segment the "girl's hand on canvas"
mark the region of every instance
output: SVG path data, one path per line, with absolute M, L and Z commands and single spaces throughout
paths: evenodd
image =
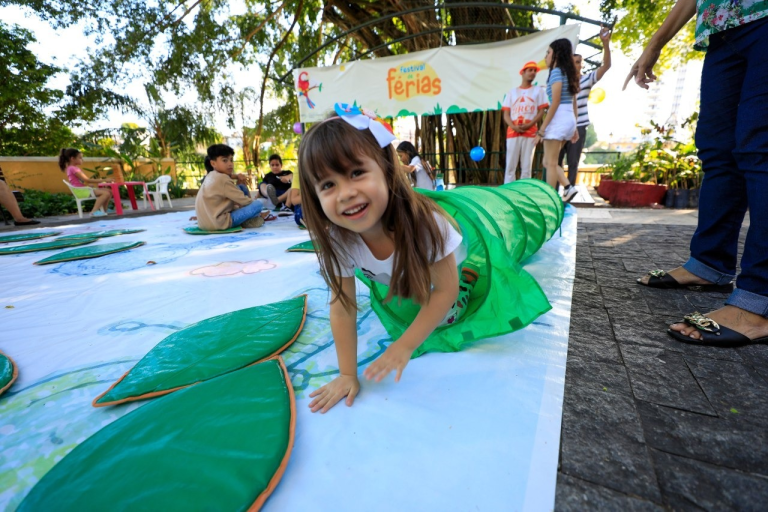
M 385 352 L 368 367 L 364 372 L 364 377 L 368 380 L 373 380 L 379 382 L 387 376 L 391 371 L 396 371 L 395 382 L 399 382 L 403 371 L 408 363 L 413 352 L 413 349 L 409 349 L 396 341 L 387 348 Z
M 346 397 L 346 405 L 351 406 L 360 389 L 360 385 L 357 376 L 349 375 L 341 375 L 324 386 L 312 392 L 309 396 L 314 399 L 309 405 L 311 412 L 318 412 L 325 413 L 338 403 L 342 398 Z

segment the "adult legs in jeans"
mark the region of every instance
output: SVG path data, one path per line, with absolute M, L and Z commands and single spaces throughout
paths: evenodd
M 579 164 L 586 136 L 587 126 L 578 126 L 577 128 L 579 136 L 578 142 L 574 143 L 568 141 L 561 152 L 559 161 L 559 165 L 562 166 L 564 156 L 567 156 L 568 171 L 567 176 L 570 183 L 575 185 L 577 177 Z
M 700 199 L 699 224 L 691 242 L 691 257 L 682 270 L 699 279 L 714 283 L 729 282 L 736 273 L 738 237 L 745 212 L 749 208 L 751 220 L 735 290 L 724 307 L 706 315 L 720 324 L 752 338 L 768 335 L 768 224 L 764 220 L 768 214 L 768 57 L 759 43 L 768 36 L 768 19 L 747 24 L 711 37 L 702 77 L 701 110 L 696 139 L 705 172 Z M 700 338 L 699 332 L 686 324 L 675 324 L 670 328 L 695 338 Z
M 263 209 L 263 203 L 259 200 L 255 200 L 248 205 L 232 211 L 231 215 L 232 227 L 238 226 L 249 219 L 253 218 L 260 214 Z

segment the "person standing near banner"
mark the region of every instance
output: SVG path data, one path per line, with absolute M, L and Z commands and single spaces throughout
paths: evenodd
M 504 184 L 509 183 L 516 180 L 516 171 L 519 161 L 521 168 L 521 179 L 531 178 L 532 159 L 535 146 L 534 139 L 537 133 L 537 126 L 549 104 L 544 88 L 532 84 L 540 70 L 535 62 L 531 61 L 526 63 L 520 71 L 522 82 L 520 86 L 512 89 L 506 94 L 502 108 L 504 120 L 507 126 L 507 139 L 506 166 Z
M 603 63 L 599 68 L 583 75 L 581 73 L 583 58 L 580 54 L 574 54 L 574 62 L 576 70 L 580 77 L 580 89 L 576 97 L 577 105 L 577 130 L 580 138 L 575 142 L 567 141 L 560 153 L 558 165 L 562 167 L 563 161 L 567 154 L 568 178 L 570 183 L 576 184 L 579 164 L 586 137 L 586 132 L 590 122 L 588 114 L 588 100 L 592 88 L 603 76 L 611 66 L 611 60 L 610 43 L 612 32 L 609 28 L 601 26 L 600 39 L 603 45 Z

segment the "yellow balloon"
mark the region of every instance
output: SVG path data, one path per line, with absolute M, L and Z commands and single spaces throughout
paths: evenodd
M 540 70 L 544 70 L 548 68 L 547 67 L 546 61 L 547 60 L 543 59 L 537 63 L 537 67 L 538 66 Z
M 605 91 L 601 88 L 593 88 L 589 95 L 588 101 L 593 104 L 599 104 L 605 99 L 606 95 Z

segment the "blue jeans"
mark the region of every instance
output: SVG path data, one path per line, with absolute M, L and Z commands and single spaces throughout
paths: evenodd
M 263 209 L 263 204 L 261 200 L 254 200 L 251 204 L 232 211 L 231 214 L 232 227 L 238 226 L 247 220 L 259 215 Z
M 739 231 L 748 208 L 751 220 L 741 261 L 741 271 L 736 282 L 736 288 L 726 303 L 768 318 L 768 53 L 764 44 L 768 37 L 768 17 L 710 36 L 710 43 L 703 66 L 700 115 L 696 135 L 696 143 L 703 166 L 704 178 L 701 187 L 698 226 L 690 245 L 691 257 L 684 267 L 690 272 L 708 281 L 719 284 L 729 283 L 736 275 Z
M 250 192 L 247 186 L 243 184 L 239 184 L 238 183 L 237 188 L 243 192 L 246 197 L 251 197 L 250 194 Z

